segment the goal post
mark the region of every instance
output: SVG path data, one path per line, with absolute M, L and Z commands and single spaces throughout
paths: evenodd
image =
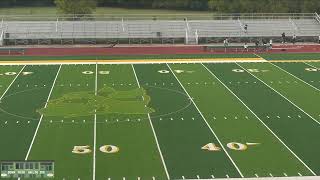
M 197 30 L 194 32 L 188 31 L 188 29 L 185 29 L 185 44 L 188 45 L 192 45 L 190 44 L 194 45 L 198 44 L 199 35 L 198 34 L 198 30 Z
M 198 30 L 195 31 L 195 36 L 196 44 L 199 44 L 199 37 Z
M 0 34 L 1 32 L 0 37 L 0 46 L 3 46 L 4 44 L 4 22 L 2 18 L 1 23 Z
M 189 44 L 189 36 L 188 31 L 189 30 L 185 29 L 185 44 Z

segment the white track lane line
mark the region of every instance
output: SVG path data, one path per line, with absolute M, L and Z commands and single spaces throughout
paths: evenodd
M 277 135 L 261 120 L 258 115 L 251 110 L 238 96 L 226 85 L 210 70 L 204 65 L 202 64 L 207 71 L 221 83 L 224 87 L 240 101 L 255 117 L 270 131 L 273 136 L 277 138 L 279 142 L 285 146 L 301 163 L 314 175 L 316 176 L 316 175 L 312 169 L 308 166 L 292 151 Z
M 317 91 L 320 92 L 320 89 L 317 88 L 307 82 L 292 74 L 286 70 L 280 67 L 273 63 L 269 63 L 272 65 L 276 67 L 286 73 L 297 79 L 306 84 Z
M 97 179 L 96 178 L 96 146 L 97 136 L 96 138 L 97 134 L 96 132 L 97 130 L 97 117 L 96 110 L 95 108 L 94 123 L 94 142 L 93 159 L 93 180 Z M 97 96 L 98 88 L 98 63 L 96 63 L 95 81 L 95 96 Z
M 43 114 L 42 114 L 39 121 L 35 132 L 32 140 L 28 150 L 27 154 L 25 158 L 25 160 L 29 160 L 28 159 L 29 156 L 33 145 L 36 137 L 43 118 Z M 45 105 L 44 108 L 46 108 L 48 104 L 48 102 L 50 98 L 52 93 L 57 79 L 61 69 L 62 65 L 61 64 L 58 70 L 55 78 L 50 91 Z
M 5 91 L 0 98 L 0 103 L 2 99 L 5 95 L 12 85 L 16 80 L 21 73 L 24 69 L 26 66 L 25 64 L 22 69 L 20 71 L 12 81 Z
M 174 72 L 168 64 L 166 64 L 167 66 L 170 70 L 173 75 L 179 83 L 180 85 L 188 96 L 194 105 L 197 110 L 208 127 L 217 140 L 220 145 L 232 163 L 242 178 L 244 177 L 242 173 L 239 168 L 233 160 L 227 151 L 224 146 L 221 142 L 218 137 L 215 133 L 211 127 L 208 123 L 206 119 L 194 101 L 183 85 L 177 77 Z
M 151 118 L 149 113 L 148 112 L 148 117 L 150 125 L 152 129 L 153 134 L 156 142 L 157 146 L 162 162 L 167 178 L 169 180 L 170 178 L 166 165 L 165 160 L 164 160 L 160 146 L 158 142 L 158 139 L 155 131 L 154 128 Z M 138 87 L 141 88 L 138 78 L 136 74 L 136 72 L 134 67 L 131 63 L 131 66 L 133 70 L 136 80 Z
M 319 125 L 320 125 L 320 121 L 317 120 L 310 115 L 301 108 L 294 103 L 286 97 L 276 90 L 269 85 L 253 74 L 246 69 L 241 66 L 241 65 L 237 63 L 235 63 L 248 73 L 255 78 L 271 89 L 285 99 L 290 103 L 293 105 L 309 117 L 315 122 Z

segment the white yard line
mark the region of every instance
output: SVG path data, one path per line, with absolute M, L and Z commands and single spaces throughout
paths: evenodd
M 208 127 L 217 140 L 220 145 L 236 169 L 242 178 L 244 177 L 242 173 L 238 167 L 229 154 L 226 150 L 224 146 L 221 142 L 216 134 L 211 127 L 202 113 L 196 104 L 193 99 L 187 91 L 183 85 L 175 74 L 174 72 L 168 64 L 167 65 L 173 75 L 179 83 L 180 85 L 188 96 L 194 105 L 197 110 Z
M 275 64 L 271 62 L 268 62 L 271 64 L 276 67 L 283 71 L 284 72 L 285 72 L 290 75 L 304 83 L 316 90 L 319 91 L 320 91 L 320 89 L 317 88 L 303 80 L 294 75 L 280 67 Z M 253 54 L 256 55 L 258 57 L 259 57 L 263 59 L 267 62 L 269 61 L 266 60 L 262 57 L 257 54 Z M 307 64 L 309 63 L 303 62 L 304 63 L 310 66 L 315 68 L 314 66 Z
M 148 112 L 148 117 L 150 125 L 152 129 L 153 134 L 156 142 L 157 146 L 162 162 L 167 178 L 169 180 L 170 178 L 166 165 L 165 161 L 164 160 L 160 146 L 158 142 L 158 139 L 155 131 L 154 128 L 151 118 L 149 113 Z M 136 74 L 136 72 L 134 66 L 131 64 L 136 80 L 138 87 L 141 88 L 138 78 Z
M 305 64 L 309 66 L 319 70 L 320 72 L 320 68 L 310 64 L 306 62 L 302 62 Z
M 93 149 L 94 147 L 93 154 L 93 180 L 97 179 L 96 178 L 96 146 L 97 136 L 96 138 L 97 134 L 96 132 L 97 130 L 97 116 L 96 111 L 95 109 L 94 122 L 94 145 Z M 98 63 L 96 63 L 95 81 L 95 96 L 97 96 L 98 86 Z
M 241 65 L 237 63 L 235 63 L 248 73 L 255 78 L 271 89 L 285 99 L 290 103 L 293 105 L 309 117 L 315 122 L 320 125 L 320 121 L 317 120 L 310 115 L 294 103 L 286 97 L 276 90 L 262 80 L 250 72 L 246 69 L 241 66 Z
M 295 157 L 296 158 L 314 175 L 316 175 L 313 170 L 302 161 L 287 145 L 271 130 L 258 116 L 258 115 L 251 110 L 236 94 L 226 85 L 211 71 L 204 65 L 202 64 L 207 71 L 221 83 L 224 87 L 240 101 L 255 117 L 267 128 L 276 139 L 290 151 Z
M 268 61 L 267 60 L 259 55 L 255 53 L 254 54 L 254 55 L 262 59 L 263 59 L 264 62 Z
M 97 97 L 98 85 L 98 63 L 94 64 L 96 65 L 96 69 L 95 72 L 96 70 L 95 79 L 95 94 Z
M 33 145 L 36 137 L 43 118 L 43 114 L 42 114 L 39 121 L 35 132 L 32 140 L 28 150 L 27 154 L 25 158 L 25 160 L 29 160 L 28 159 L 29 156 Z M 53 91 L 53 89 L 55 85 L 57 79 L 62 66 L 61 64 L 58 70 L 55 78 L 50 91 L 45 105 L 44 108 L 46 108 L 48 104 L 48 102 L 50 98 Z
M 319 91 L 320 93 L 320 89 L 317 88 L 303 80 L 298 77 L 294 75 L 282 68 L 278 66 L 273 63 L 269 63 L 271 64 L 284 72 L 285 72 L 293 77 L 306 84 L 317 91 Z
M 0 98 L 0 103 L 2 99 L 5 95 L 12 85 L 16 80 L 21 73 L 24 69 L 26 66 L 25 64 L 24 66 L 16 76 L 7 88 Z

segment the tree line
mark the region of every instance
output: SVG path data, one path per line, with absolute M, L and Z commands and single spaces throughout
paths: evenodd
M 320 0 L 78 0 L 75 2 L 81 2 L 78 4 L 84 4 L 88 3 L 103 7 L 114 7 L 137 8 L 146 8 L 165 9 L 188 10 L 202 10 L 223 13 L 269 13 L 267 12 L 287 13 L 320 12 Z M 55 0 L 0 0 L 0 7 L 27 6 L 56 6 Z M 74 0 L 58 0 L 58 1 L 66 3 L 76 1 Z

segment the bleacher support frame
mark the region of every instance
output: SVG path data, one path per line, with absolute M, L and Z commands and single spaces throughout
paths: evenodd
M 315 18 L 320 24 L 320 17 L 318 13 L 316 11 L 315 13 Z
M 241 18 L 238 18 L 238 22 L 240 27 L 243 32 L 245 32 L 244 26 L 240 19 Z
M 59 20 L 59 18 L 57 18 L 56 23 L 56 32 L 58 32 Z
M 298 31 L 298 28 L 294 21 L 294 19 L 293 21 L 291 17 L 290 16 L 289 20 L 291 23 L 295 31 Z

